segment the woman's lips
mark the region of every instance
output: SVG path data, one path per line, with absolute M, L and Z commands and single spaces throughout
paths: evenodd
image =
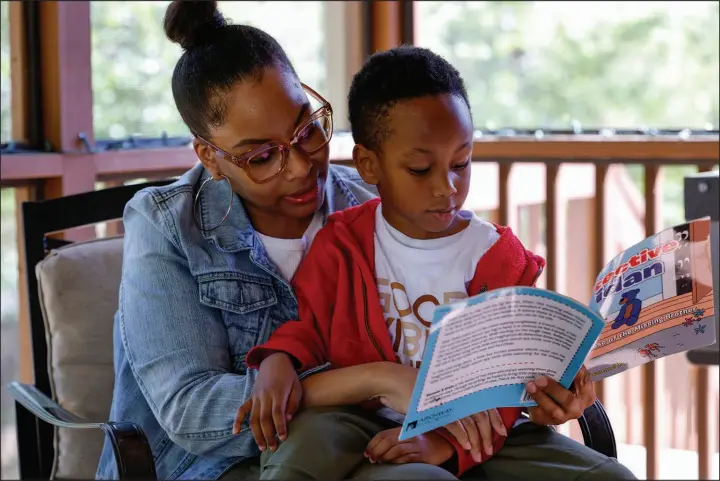
M 318 198 L 319 192 L 319 188 L 316 182 L 312 187 L 305 191 L 286 196 L 285 195 L 285 199 L 289 202 L 297 205 L 301 205 L 309 203 L 314 201 Z

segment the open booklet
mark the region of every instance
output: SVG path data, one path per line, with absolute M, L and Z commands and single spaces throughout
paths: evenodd
M 547 290 L 525 287 L 513 287 L 494 290 L 454 303 L 436 307 L 420 370 L 400 436 L 402 440 L 433 430 L 470 415 L 496 407 L 531 407 L 536 405 L 525 389 L 525 383 L 541 375 L 548 376 L 568 388 L 584 362 L 595 381 L 665 356 L 713 344 L 716 340 L 709 236 L 711 220 L 704 218 L 663 230 L 628 249 L 613 259 L 597 277 L 592 297 L 588 306 L 570 298 Z

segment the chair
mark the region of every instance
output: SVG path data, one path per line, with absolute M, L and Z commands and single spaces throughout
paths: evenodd
M 7 387 L 16 401 L 18 446 L 21 479 L 88 479 L 94 477 L 104 433 L 112 443 L 121 479 L 157 479 L 152 454 L 141 427 L 127 422 L 108 422 L 113 387 L 112 328 L 120 280 L 122 259 L 122 236 L 72 243 L 52 239 L 48 234 L 75 227 L 121 218 L 124 205 L 142 187 L 167 184 L 168 181 L 119 187 L 43 201 L 23 203 L 22 210 L 35 383 L 31 385 L 14 382 Z M 579 420 L 585 445 L 608 456 L 617 457 L 616 446 L 611 424 L 600 402 L 595 402 Z
M 153 458 L 142 429 L 131 423 L 102 422 L 108 420 L 113 387 L 112 325 L 117 302 L 122 260 L 122 237 L 107 238 L 75 243 L 54 239 L 48 234 L 121 218 L 125 205 L 139 189 L 153 185 L 165 185 L 170 180 L 118 187 L 43 201 L 22 203 L 22 213 L 34 376 L 34 385 L 12 383 L 7 387 L 16 402 L 16 421 L 20 478 L 25 479 L 94 479 L 103 440 L 102 432 L 111 439 L 121 478 L 156 479 Z

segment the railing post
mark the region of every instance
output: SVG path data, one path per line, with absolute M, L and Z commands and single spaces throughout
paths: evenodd
M 663 423 L 657 415 L 661 410 L 662 396 L 658 386 L 658 381 L 663 379 L 658 373 L 661 368 L 663 359 L 647 363 L 642 366 L 643 380 L 642 386 L 643 390 L 643 426 L 644 442 L 646 449 L 646 479 L 657 479 L 659 474 L 659 460 L 660 440 L 659 431 Z M 661 225 L 658 198 L 661 176 L 660 166 L 655 165 L 645 165 L 645 233 L 646 237 L 653 235 L 659 231 Z
M 606 184 L 605 186 L 608 170 L 608 164 L 594 163 L 595 177 L 595 192 L 593 233 L 592 237 L 595 243 L 594 248 L 594 256 L 593 269 L 590 275 L 591 286 L 595 286 L 595 277 L 601 272 L 605 265 L 606 259 L 606 231 L 605 227 L 606 213 Z M 605 393 L 605 385 L 603 380 L 595 382 L 595 389 L 597 397 L 602 404 L 606 404 Z

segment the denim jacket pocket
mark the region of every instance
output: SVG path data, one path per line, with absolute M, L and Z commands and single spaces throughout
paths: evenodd
M 245 374 L 247 370 L 245 358 L 250 349 L 259 342 L 259 336 L 268 320 L 270 307 L 277 304 L 277 298 L 271 279 L 247 273 L 231 272 L 218 272 L 198 275 L 198 280 L 201 303 L 220 310 L 228 333 L 229 347 L 232 358 L 234 373 Z

